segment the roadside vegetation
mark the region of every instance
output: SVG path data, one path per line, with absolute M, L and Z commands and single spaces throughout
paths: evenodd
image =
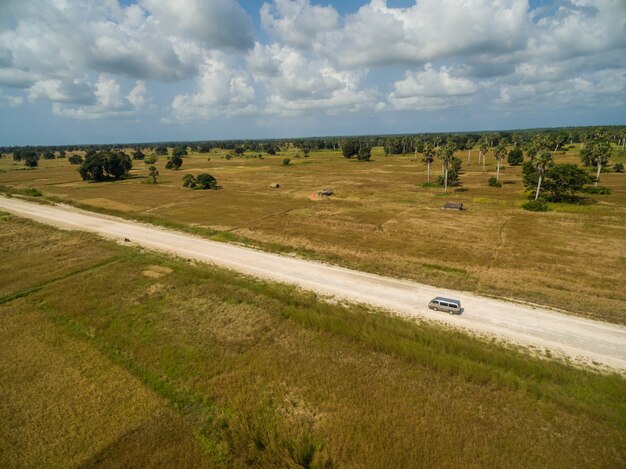
M 82 233 L 66 232 L 0 213 L 0 403 L 0 464 L 4 467 L 33 466 L 78 466 L 133 467 L 157 464 L 184 467 L 414 467 L 503 467 L 514 461 L 517 467 L 620 467 L 626 458 L 626 381 L 621 376 L 580 369 L 547 357 L 539 349 L 533 354 L 423 322 L 411 322 L 353 305 L 335 304 L 289 286 L 260 281 L 228 271 L 151 254 Z
M 616 286 L 625 282 L 623 243 L 626 220 L 626 178 L 621 170 L 626 160 L 624 127 L 470 134 L 375 137 L 270 141 L 179 143 L 89 149 L 95 151 L 118 151 L 133 156 L 131 169 L 118 180 L 109 179 L 96 184 L 84 182 L 68 159 L 44 159 L 50 149 L 21 148 L 16 153 L 42 155 L 36 168 L 28 168 L 5 148 L 6 158 L 0 158 L 0 182 L 5 192 L 37 190 L 45 200 L 66 202 L 87 209 L 168 226 L 225 241 L 235 241 L 268 250 L 317 259 L 365 271 L 416 280 L 428 284 L 535 303 L 598 319 L 626 324 L 626 292 Z M 463 203 L 463 212 L 441 211 L 446 201 Z M 165 169 L 174 156 L 185 162 L 177 171 Z M 329 187 L 335 195 L 312 201 L 312 196 Z M 67 153 L 84 157 L 84 150 L 68 146 Z M 187 188 L 216 188 L 219 181 L 220 191 L 184 190 Z M 206 184 L 199 185 L 193 181 L 206 174 Z M 135 156 L 140 151 L 144 162 Z

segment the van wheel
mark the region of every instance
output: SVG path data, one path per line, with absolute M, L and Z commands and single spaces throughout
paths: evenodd
M 435 311 L 439 311 L 437 307 L 435 307 L 431 308 Z

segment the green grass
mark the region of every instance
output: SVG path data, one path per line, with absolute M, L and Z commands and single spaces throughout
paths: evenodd
M 60 467 L 75 464 L 136 467 L 161 464 L 194 467 L 431 467 L 504 466 L 513 461 L 516 467 L 619 467 L 626 456 L 626 380 L 620 376 L 576 368 L 560 361 L 538 358 L 495 341 L 482 340 L 421 321 L 413 322 L 374 312 L 362 306 L 330 304 L 291 286 L 255 280 L 237 273 L 147 253 L 82 234 L 64 232 L 4 215 L 0 226 L 2 285 L 9 285 L 0 308 L 0 397 L 5 404 L 0 407 L 0 441 L 12 442 L 21 452 L 0 450 L 0 466 L 14 466 L 40 460 Z M 45 259 L 52 270 L 52 260 L 73 251 L 77 256 L 55 273 L 33 267 L 24 271 L 14 267 L 34 264 L 31 259 Z M 48 382 L 60 383 L 58 392 L 40 386 L 35 378 L 50 369 Z M 104 430 L 75 437 L 80 425 L 99 426 Z M 27 248 L 17 241 L 21 234 L 40 241 Z M 82 370 L 78 375 L 63 376 L 63 369 Z M 70 405 L 74 410 L 64 419 L 56 418 Z M 61 441 L 57 448 L 46 445 L 44 441 Z M 11 434 L 20 427 L 19 440 Z

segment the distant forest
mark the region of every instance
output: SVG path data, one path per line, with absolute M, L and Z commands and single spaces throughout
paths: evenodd
M 552 147 L 557 148 L 565 145 L 593 140 L 603 140 L 623 146 L 626 144 L 626 126 L 596 126 L 594 127 L 574 127 L 472 132 L 399 134 L 395 135 L 374 135 L 268 139 L 173 141 L 131 143 L 68 145 L 38 146 L 0 146 L 0 153 L 4 154 L 33 148 L 37 153 L 82 151 L 119 150 L 132 147 L 136 151 L 150 152 L 165 148 L 188 148 L 191 152 L 207 153 L 216 148 L 231 150 L 237 153 L 252 152 L 274 153 L 296 148 L 305 151 L 330 150 L 339 150 L 347 144 L 369 147 L 383 147 L 386 154 L 394 154 L 421 153 L 426 142 L 432 143 L 436 146 L 443 141 L 453 141 L 459 150 L 470 148 L 480 140 L 488 141 L 490 148 L 503 140 L 512 145 L 523 147 L 533 142 L 539 136 Z

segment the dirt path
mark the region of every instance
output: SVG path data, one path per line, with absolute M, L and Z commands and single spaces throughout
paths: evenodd
M 120 241 L 127 237 L 134 244 L 183 257 L 211 263 L 255 276 L 292 284 L 327 295 L 332 295 L 353 302 L 360 302 L 387 309 L 404 316 L 424 318 L 479 333 L 499 337 L 515 343 L 557 353 L 586 363 L 595 362 L 626 373 L 626 327 L 587 319 L 514 303 L 481 297 L 470 293 L 447 290 L 412 282 L 355 271 L 335 266 L 262 252 L 252 249 L 211 241 L 187 234 L 67 207 L 38 205 L 14 198 L 0 197 L 0 209 L 27 218 L 66 229 L 87 231 Z M 459 317 L 429 310 L 426 305 L 433 296 L 447 296 L 461 300 L 465 311 Z

